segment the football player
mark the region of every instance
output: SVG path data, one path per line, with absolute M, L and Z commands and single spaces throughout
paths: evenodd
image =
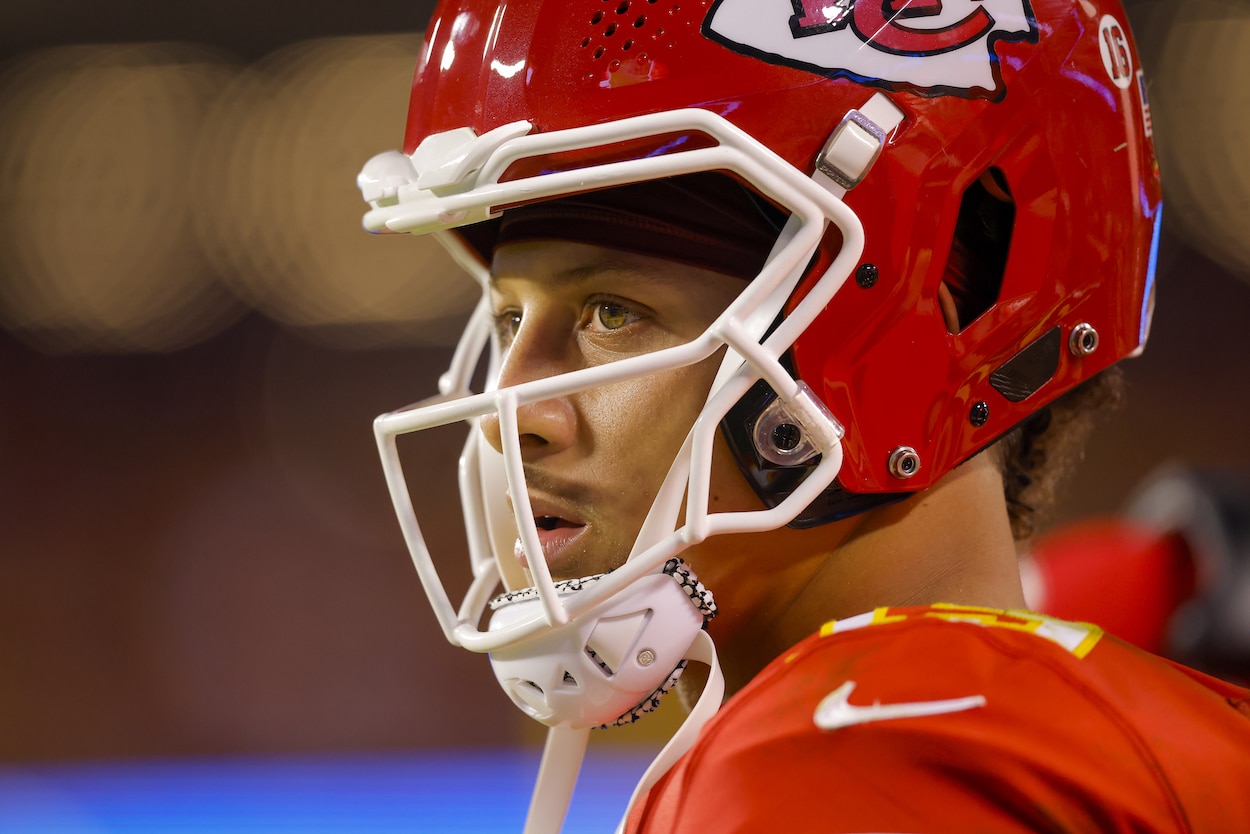
M 359 176 L 371 232 L 438 234 L 484 291 L 436 398 L 378 418 L 375 429 L 393 499 L 416 567 L 448 640 L 489 657 L 502 687 L 519 709 L 551 727 L 526 831 L 559 830 L 590 728 L 634 721 L 676 684 L 690 695 L 690 715 L 638 784 L 622 825 L 629 831 L 890 831 L 1250 830 L 1250 712 L 1245 691 L 1143 653 L 1092 627 L 1025 611 L 1015 539 L 1027 535 L 1096 402 L 1115 398 L 1115 363 L 1142 350 L 1149 332 L 1161 198 L 1140 61 L 1117 0 L 864 0 L 824 3 L 779 0 L 445 0 L 429 24 L 414 87 L 404 149 L 373 158 Z M 396 446 L 400 435 L 457 422 L 470 424 L 459 472 L 474 580 L 458 607 L 444 587 L 414 512 Z

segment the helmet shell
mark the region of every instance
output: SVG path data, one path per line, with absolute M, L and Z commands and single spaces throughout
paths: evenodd
M 790 354 L 796 373 L 816 391 L 847 429 L 841 485 L 858 494 L 922 489 L 1050 401 L 1143 346 L 1148 332 L 1161 194 L 1139 59 L 1120 3 L 1106 0 L 954 0 L 912 3 L 867 35 L 865 20 L 904 4 L 868 2 L 810 3 L 749 0 L 449 0 L 438 7 L 421 52 L 404 146 L 411 153 L 426 136 L 468 126 L 478 133 L 525 119 L 537 134 L 678 108 L 705 108 L 734 123 L 803 174 L 811 174 L 823 145 L 847 113 L 881 90 L 905 113 L 867 177 L 844 197 L 866 229 L 862 263 L 875 266 L 877 281 L 867 288 L 849 280 L 822 315 L 798 338 Z M 1015 216 L 1004 268 L 993 302 L 971 322 L 949 328 L 938 301 L 965 192 L 992 168 L 1009 191 Z M 602 147 L 526 162 L 525 174 L 673 150 L 701 141 L 699 136 L 661 136 L 650 142 Z M 975 83 L 963 79 L 951 56 L 986 64 Z M 903 474 L 889 462 L 901 448 L 914 450 L 919 467 Z M 964 15 L 940 37 L 923 15 Z M 954 34 L 979 27 L 979 41 L 952 48 Z M 878 64 L 858 65 L 849 44 L 872 53 Z M 1069 343 L 1093 331 L 1096 350 Z M 811 49 L 824 41 L 829 47 L 814 64 Z M 835 229 L 825 237 L 830 252 L 840 244 Z M 820 277 L 813 269 L 794 299 Z

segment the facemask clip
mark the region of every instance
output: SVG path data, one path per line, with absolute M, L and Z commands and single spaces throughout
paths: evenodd
M 753 433 L 755 447 L 762 458 L 775 465 L 787 467 L 802 465 L 820 454 L 844 435 L 844 430 L 825 405 L 806 383 L 799 382 L 796 394 L 788 401 L 778 397 L 773 399 L 756 420 Z

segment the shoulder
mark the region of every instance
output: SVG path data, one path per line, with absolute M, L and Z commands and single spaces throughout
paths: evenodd
M 695 798 L 707 787 L 734 798 L 723 814 L 795 813 L 788 830 L 931 830 L 938 818 L 967 830 L 1066 830 L 1098 825 L 1186 830 L 1190 824 L 1185 770 L 1202 775 L 1215 761 L 1228 761 L 1229 797 L 1245 797 L 1250 721 L 1229 706 L 1228 695 L 1100 633 L 1094 626 L 1062 622 L 1032 614 L 948 606 L 883 610 L 829 625 L 773 663 L 720 712 L 673 775 L 685 797 Z M 827 827 L 835 817 L 844 828 Z

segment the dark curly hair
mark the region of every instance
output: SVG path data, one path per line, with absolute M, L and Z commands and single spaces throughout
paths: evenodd
M 999 462 L 1013 538 L 1018 542 L 1026 540 L 1045 526 L 1054 508 L 1060 487 L 1081 461 L 1089 438 L 1098 421 L 1120 409 L 1125 401 L 1127 387 L 1122 369 L 1118 366 L 1112 366 L 1078 386 L 1020 424 L 994 444 L 993 449 Z

